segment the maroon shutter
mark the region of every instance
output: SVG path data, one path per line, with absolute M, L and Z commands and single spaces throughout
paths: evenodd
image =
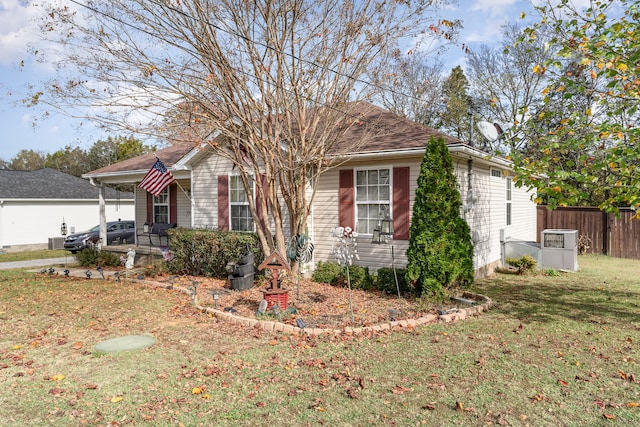
M 260 223 L 261 228 L 264 230 L 266 229 L 266 222 L 268 218 L 264 218 L 262 213 L 262 209 L 264 205 L 268 209 L 268 183 L 266 175 L 262 174 L 261 173 L 260 178 L 261 185 L 264 193 L 264 198 L 260 197 L 260 193 L 256 194 L 256 207 L 257 213 Z
M 146 223 L 150 225 L 152 224 L 154 220 L 153 209 L 154 206 L 153 201 L 153 196 L 150 192 L 146 192 Z
M 399 240 L 409 240 L 409 235 L 410 211 L 409 209 L 410 199 L 410 167 L 398 167 L 393 169 L 393 215 L 394 239 Z
M 354 223 L 355 208 L 354 203 L 354 175 L 353 170 L 349 169 L 345 170 L 339 170 L 339 226 L 355 228 Z
M 225 176 L 218 176 L 218 228 L 221 230 L 229 230 L 229 216 L 228 193 L 228 176 L 224 175 Z
M 168 189 L 169 193 L 169 218 L 168 223 L 173 224 L 178 224 L 177 203 L 177 193 L 178 193 L 176 184 L 171 184 Z

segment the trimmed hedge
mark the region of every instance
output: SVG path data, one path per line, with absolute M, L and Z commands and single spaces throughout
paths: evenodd
M 336 262 L 325 262 L 319 261 L 313 273 L 312 279 L 317 282 L 330 284 L 334 286 L 347 286 L 346 270 Z M 369 272 L 368 268 L 354 265 L 349 266 L 349 277 L 352 289 L 358 289 L 367 290 L 373 288 L 373 280 Z
M 215 229 L 203 229 L 174 228 L 168 230 L 171 250 L 173 258 L 169 264 L 170 272 L 177 274 L 205 275 L 212 277 L 225 278 L 229 275 L 225 268 L 229 262 L 238 262 L 242 255 L 246 254 L 248 249 L 254 254 L 256 267 L 263 261 L 264 255 L 257 235 L 253 233 L 226 231 Z

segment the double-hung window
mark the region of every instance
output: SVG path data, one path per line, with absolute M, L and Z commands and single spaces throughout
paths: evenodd
M 230 229 L 234 231 L 254 231 L 254 224 L 249 205 L 248 197 L 243 185 L 241 177 L 237 175 L 231 175 L 229 178 L 229 186 L 230 222 L 231 226 Z M 253 197 L 252 193 L 249 197 Z
M 373 230 L 378 224 L 380 220 L 390 213 L 391 175 L 389 167 L 377 169 L 356 170 L 356 186 L 355 190 L 356 204 L 356 229 L 359 233 L 366 234 L 373 234 Z
M 167 187 L 157 196 L 153 196 L 153 222 L 157 224 L 169 224 L 169 188 Z

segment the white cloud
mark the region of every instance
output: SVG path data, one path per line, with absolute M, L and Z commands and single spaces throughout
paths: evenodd
M 470 8 L 473 11 L 480 11 L 485 12 L 484 15 L 488 15 L 492 17 L 504 17 L 513 6 L 519 6 L 523 9 L 529 9 L 529 2 L 520 0 L 475 0 Z M 486 23 L 490 25 L 490 22 Z
M 40 11 L 39 7 L 31 2 L 25 4 L 18 0 L 0 0 L 0 64 L 13 64 L 18 63 L 26 57 L 28 45 L 35 40 L 35 33 L 33 29 L 35 25 L 33 21 L 38 15 Z

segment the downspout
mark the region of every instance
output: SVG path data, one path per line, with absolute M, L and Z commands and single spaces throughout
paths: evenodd
M 105 187 L 103 183 L 94 181 L 94 178 L 90 178 L 89 180 L 92 185 L 98 187 L 99 205 L 99 209 L 100 229 L 99 234 L 100 242 L 102 246 L 107 246 L 107 229 L 106 225 L 105 192 Z

